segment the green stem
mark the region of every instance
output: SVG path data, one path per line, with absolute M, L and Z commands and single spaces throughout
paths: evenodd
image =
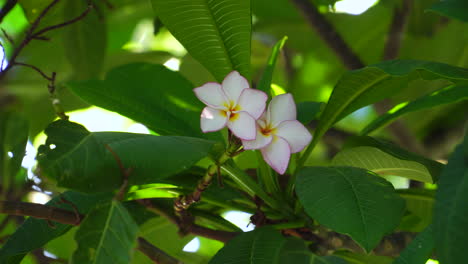
M 271 169 L 270 168 L 265 162 L 260 152 L 261 151 L 255 151 L 256 153 L 259 167 L 258 170 L 258 176 L 259 180 L 264 187 L 267 193 L 274 194 L 278 194 L 280 189 L 276 175 L 276 174 L 272 173 Z

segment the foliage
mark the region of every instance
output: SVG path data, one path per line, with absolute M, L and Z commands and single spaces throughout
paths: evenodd
M 217 263 L 424 264 L 431 257 L 443 264 L 465 263 L 468 240 L 468 99 L 468 6 L 464 0 L 437 1 L 381 0 L 360 15 L 337 13 L 340 1 L 330 0 L 160 0 L 142 1 L 120 0 L 0 0 L 1 49 L 4 53 L 0 73 L 0 263 Z M 98 131 L 84 121 L 76 121 L 74 111 L 92 106 L 114 112 L 113 117 L 96 122 L 116 124 L 121 116 L 129 124 L 144 124 L 148 133 L 132 133 L 123 128 Z M 250 218 L 239 226 L 226 219 L 234 211 L 248 213 Z M 198 240 L 200 248 L 189 253 L 186 244 Z M 39 194 L 52 199 L 43 205 L 34 203 Z M 28 159 L 35 147 L 34 167 Z M 242 231 L 247 225 L 254 230 Z

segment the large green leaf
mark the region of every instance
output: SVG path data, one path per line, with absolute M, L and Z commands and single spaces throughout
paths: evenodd
M 429 258 L 434 247 L 435 242 L 434 239 L 433 228 L 430 224 L 426 229 L 416 236 L 410 244 L 402 251 L 400 255 L 392 264 L 425 264 Z
M 439 177 L 440 173 L 444 166 L 444 165 L 440 163 L 435 161 L 413 153 L 403 149 L 396 145 L 388 141 L 367 136 L 355 136 L 348 139 L 345 144 L 345 150 L 347 149 L 359 147 L 371 147 L 376 148 L 385 153 L 392 156 L 394 159 L 398 159 L 405 163 L 410 161 L 418 163 L 424 166 L 430 175 L 429 181 L 431 180 L 435 182 Z
M 237 70 L 242 75 L 250 80 L 251 18 L 250 1 L 224 0 L 220 1 L 212 0 L 181 0 L 177 1 L 167 0 L 152 0 L 153 7 L 156 13 L 163 23 L 177 39 L 181 42 L 191 55 L 210 71 L 217 80 L 222 81 L 227 74 L 233 70 Z
M 223 264 L 227 263 L 234 264 L 269 264 L 292 263 L 327 264 L 340 263 L 338 262 L 333 262 L 315 255 L 309 251 L 303 241 L 292 238 L 285 238 L 277 231 L 269 227 L 263 227 L 250 232 L 242 233 L 230 241 L 210 260 L 209 264 Z
M 461 21 L 468 22 L 468 2 L 465 0 L 445 0 L 434 4 L 429 10 L 437 13 L 444 16 L 461 20 Z
M 136 241 L 138 229 L 137 225 L 130 215 L 125 207 L 117 201 L 113 200 L 112 202 L 99 205 L 88 214 L 76 233 L 75 238 L 78 244 L 78 249 L 74 252 L 71 263 L 82 264 L 93 263 L 107 263 L 126 264 L 130 263 Z
M 11 264 L 15 264 L 20 263 L 26 253 L 42 247 L 50 241 L 66 233 L 72 226 L 58 223 L 54 223 L 53 226 L 45 220 L 32 218 L 26 220 L 9 238 L 2 248 L 0 250 L 0 263 Z M 47 205 L 70 210 L 74 209 L 67 203 L 61 201 L 62 198 L 69 202 L 73 203 L 77 208 L 80 213 L 85 214 L 94 207 L 97 202 L 102 201 L 106 199 L 110 199 L 112 196 L 108 194 L 90 195 L 71 191 L 67 191 L 61 195 L 53 198 Z
M 345 73 L 336 85 L 328 102 L 320 118 L 319 124 L 314 135 L 312 146 L 316 144 L 327 130 L 335 123 L 356 110 L 367 105 L 380 101 L 397 93 L 408 86 L 409 81 L 416 79 L 432 80 L 439 79 L 445 79 L 453 82 L 464 81 L 468 81 L 468 69 L 456 67 L 445 64 L 433 62 L 410 60 L 392 60 L 369 66 L 362 69 L 352 71 Z
M 40 146 L 37 159 L 42 173 L 57 180 L 59 185 L 78 190 L 87 192 L 112 190 L 118 188 L 122 182 L 122 175 L 116 159 L 109 149 L 117 155 L 126 169 L 130 169 L 129 181 L 130 185 L 139 184 L 157 183 L 159 179 L 165 178 L 189 168 L 201 159 L 207 156 L 212 146 L 212 142 L 196 138 L 169 136 L 160 136 L 115 132 L 100 132 L 92 133 L 88 131 L 81 125 L 65 121 L 55 121 L 44 131 L 48 137 L 45 145 Z
M 350 264 L 388 264 L 392 263 L 392 258 L 385 256 L 381 256 L 370 254 L 365 254 L 357 253 L 346 251 L 339 251 L 334 253 L 334 255 L 338 256 L 346 260 Z
M 382 115 L 373 121 L 362 130 L 361 134 L 368 134 L 388 124 L 404 114 L 443 105 L 446 104 L 453 103 L 468 99 L 468 85 L 453 85 L 438 90 L 426 95 L 419 98 L 414 101 L 408 103 L 403 106 Z
M 463 144 L 458 146 L 450 157 L 447 165 L 443 171 L 439 180 L 434 211 L 434 227 L 437 255 L 442 264 L 450 264 L 463 263 L 466 259 L 466 246 L 468 243 L 468 212 L 468 133 L 466 133 Z
M 0 183 L 4 191 L 8 191 L 11 186 L 13 180 L 17 174 L 21 167 L 21 165 L 25 152 L 26 145 L 28 138 L 28 123 L 22 116 L 13 112 L 0 112 L 0 176 Z
M 323 225 L 341 233 L 347 234 L 367 251 L 372 250 L 379 242 L 383 235 L 393 230 L 399 223 L 403 214 L 405 205 L 404 200 L 398 196 L 390 183 L 366 170 L 352 167 L 306 167 L 298 172 L 296 183 L 296 192 L 307 214 Z
M 136 63 L 117 67 L 109 72 L 105 80 L 92 80 L 80 82 L 72 82 L 68 84 L 72 91 L 89 103 L 117 112 L 134 120 L 140 122 L 162 135 L 202 136 L 200 125 L 200 115 L 203 105 L 195 96 L 192 91 L 193 85 L 178 73 L 170 70 L 161 65 L 157 65 L 145 63 Z
M 405 177 L 406 178 L 424 182 L 433 183 L 433 179 L 428 169 L 424 165 L 414 161 L 399 159 L 375 147 L 361 146 L 362 147 L 348 148 L 338 153 L 333 159 L 331 164 L 335 166 L 350 166 L 357 167 L 369 170 L 381 175 L 389 175 Z
M 74 23 L 66 27 L 63 33 L 65 53 L 73 68 L 76 78 L 81 79 L 87 79 L 99 76 L 105 59 L 107 41 L 106 23 L 102 14 L 99 15 L 96 9 L 92 9 L 85 17 Z M 79 1 L 66 1 L 65 5 L 63 9 L 64 13 L 64 21 L 80 16 L 88 7 L 88 1 Z

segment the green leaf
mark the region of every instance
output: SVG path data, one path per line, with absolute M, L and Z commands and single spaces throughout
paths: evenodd
M 9 190 L 14 179 L 20 169 L 23 158 L 25 154 L 25 150 L 28 138 L 28 123 L 22 116 L 13 112 L 0 112 L 0 176 L 1 174 L 0 181 L 3 190 Z
M 305 125 L 309 124 L 310 122 L 317 119 L 321 111 L 325 105 L 324 103 L 320 102 L 315 102 L 308 101 L 304 102 L 301 102 L 297 104 L 297 120 L 299 121 Z
M 450 157 L 447 165 L 443 171 L 439 180 L 434 211 L 434 229 L 436 244 L 437 255 L 441 263 L 448 264 L 463 263 L 466 259 L 466 246 L 468 243 L 468 236 L 465 235 L 468 233 L 468 156 L 466 151 L 468 144 L 468 133 L 466 133 L 463 144 L 459 145 L 455 150 Z
M 392 263 L 394 264 L 425 264 L 429 258 L 434 247 L 435 243 L 434 239 L 433 228 L 430 224 L 425 230 L 418 234 L 408 246 L 401 252 L 399 257 Z
M 409 81 L 416 79 L 432 80 L 439 79 L 445 79 L 453 82 L 464 81 L 468 81 L 468 69 L 456 67 L 441 63 L 412 60 L 392 60 L 373 65 L 357 70 L 346 72 L 337 83 L 327 104 L 320 118 L 319 124 L 314 134 L 314 138 L 310 148 L 313 148 L 324 134 L 332 125 L 351 113 L 363 107 L 379 101 L 391 96 L 407 87 Z
M 406 178 L 423 182 L 433 183 L 433 178 L 428 169 L 423 165 L 415 161 L 399 159 L 375 147 L 361 146 L 363 147 L 358 147 L 346 149 L 338 153 L 332 160 L 331 165 L 336 166 L 351 166 L 366 169 L 380 175 L 389 175 L 405 177 Z
M 72 257 L 71 263 L 83 264 L 90 263 L 104 263 L 129 264 L 132 257 L 138 230 L 138 226 L 132 218 L 125 207 L 117 201 L 113 200 L 112 202 L 99 205 L 89 213 L 81 224 L 75 236 L 75 240 L 77 241 L 78 247 Z
M 338 256 L 344 259 L 350 264 L 388 264 L 392 263 L 393 259 L 389 257 L 384 256 L 380 256 L 369 254 L 363 254 L 355 253 L 347 251 L 339 251 L 334 253 L 334 255 Z
M 385 234 L 393 230 L 399 223 L 403 214 L 405 205 L 404 200 L 398 196 L 390 183 L 366 170 L 352 167 L 306 167 L 298 172 L 296 183 L 296 192 L 307 214 L 321 224 L 338 232 L 347 234 L 367 251 L 371 251 Z
M 446 1 L 441 1 L 437 3 L 436 3 L 427 10 L 430 11 L 435 12 L 441 15 L 460 20 L 464 22 L 468 22 L 468 3 L 464 0 L 449 0 L 451 1 L 444 0 Z
M 122 183 L 122 175 L 116 159 L 109 149 L 119 157 L 125 169 L 130 169 L 129 185 L 155 183 L 162 179 L 187 169 L 203 158 L 207 156 L 213 144 L 213 142 L 196 138 L 169 136 L 160 136 L 115 132 L 99 132 L 93 133 L 89 132 L 79 124 L 59 120 L 51 124 L 45 131 L 48 136 L 46 143 L 39 148 L 37 157 L 41 171 L 46 176 L 56 179 L 59 186 L 65 187 L 87 192 L 116 190 Z
M 437 181 L 442 170 L 444 165 L 440 163 L 435 161 L 413 153 L 403 149 L 396 145 L 388 141 L 382 140 L 367 136 L 356 136 L 347 140 L 345 144 L 345 149 L 356 147 L 364 147 L 362 146 L 372 147 L 376 148 L 383 152 L 392 156 L 393 158 L 401 160 L 405 162 L 410 162 L 408 161 L 416 162 L 424 166 L 427 170 L 433 182 Z
M 453 85 L 438 90 L 431 93 L 427 95 L 421 97 L 411 102 L 404 104 L 404 106 L 398 106 L 393 109 L 387 113 L 382 115 L 373 121 L 362 130 L 361 134 L 365 135 L 370 133 L 378 129 L 387 125 L 401 116 L 408 113 L 421 110 L 435 107 L 440 106 L 446 104 L 453 103 L 461 101 L 468 99 L 468 85 Z
M 106 24 L 101 12 L 100 16 L 94 7 L 85 17 L 74 23 L 65 27 L 63 33 L 65 53 L 72 66 L 77 79 L 87 79 L 99 76 L 105 59 L 107 34 Z M 63 18 L 65 22 L 81 15 L 88 7 L 87 1 L 66 1 L 63 11 L 64 11 Z
M 430 224 L 432 223 L 433 214 L 434 198 L 435 193 L 433 190 L 421 189 L 402 189 L 397 191 L 400 196 L 405 199 L 406 203 L 406 208 L 409 213 L 413 216 L 417 217 L 417 223 L 410 226 L 404 226 L 403 220 L 399 228 L 400 229 L 412 232 L 420 232 Z
M 264 71 L 257 85 L 257 89 L 263 91 L 267 94 L 272 95 L 271 90 L 271 88 L 270 88 L 274 70 L 276 65 L 277 58 L 284 45 L 288 38 L 289 37 L 285 36 L 274 45 L 273 47 Z
M 231 240 L 210 260 L 209 264 L 223 264 L 227 263 L 236 264 L 264 264 L 297 263 L 326 264 L 339 263 L 337 262 L 329 262 L 322 258 L 315 255 L 309 251 L 303 241 L 292 238 L 285 238 L 277 231 L 269 227 L 263 227 L 250 232 L 242 233 Z
M 66 233 L 72 226 L 53 222 L 54 226 L 51 226 L 46 220 L 38 219 L 30 217 L 12 234 L 4 245 L 0 250 L 0 263 L 13 264 L 20 263 L 26 253 L 42 247 L 52 240 Z M 61 202 L 61 198 L 75 205 L 81 214 L 85 214 L 95 206 L 97 202 L 112 198 L 112 196 L 108 194 L 90 195 L 71 191 L 67 191 L 61 195 L 54 198 L 46 204 L 48 205 L 69 210 L 74 210 L 68 203 Z
M 221 1 L 191 0 L 172 1 L 168 0 L 152 0 L 153 7 L 156 13 L 163 23 L 175 37 L 185 47 L 192 57 L 199 61 L 202 65 L 208 69 L 218 81 L 222 81 L 229 72 L 236 70 L 243 76 L 250 80 L 251 23 L 251 18 L 250 1 L 225 0 Z
M 117 112 L 134 120 L 142 123 L 152 130 L 162 135 L 202 136 L 200 125 L 200 115 L 203 105 L 195 96 L 192 91 L 193 85 L 178 73 L 170 70 L 161 65 L 157 65 L 145 63 L 136 63 L 117 67 L 109 72 L 105 80 L 92 80 L 80 82 L 72 82 L 68 84 L 72 91 L 87 102 L 106 109 Z

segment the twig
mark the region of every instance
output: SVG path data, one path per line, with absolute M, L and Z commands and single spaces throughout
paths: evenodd
M 0 24 L 6 16 L 13 8 L 16 5 L 17 1 L 18 0 L 8 0 L 1 9 L 0 12 Z
M 292 2 L 298 9 L 303 15 L 310 25 L 326 43 L 330 48 L 334 50 L 335 54 L 339 57 L 345 66 L 349 69 L 356 69 L 361 68 L 365 66 L 361 60 L 347 44 L 335 29 L 309 0 L 291 0 Z
M 138 237 L 137 242 L 138 242 L 137 247 L 137 249 L 149 258 L 155 263 L 160 264 L 182 264 L 182 262 L 176 259 L 169 255 L 165 252 L 157 247 L 153 245 L 142 237 Z
M 28 67 L 36 71 L 37 72 L 44 78 L 50 82 L 53 82 L 55 78 L 54 79 L 54 75 L 50 76 L 48 76 L 41 70 L 37 67 L 33 65 L 28 64 L 19 62 L 15 62 L 13 63 L 14 65 L 12 66 L 21 66 Z
M 1 30 L 4 36 L 8 41 L 9 43 L 10 41 L 10 44 L 14 45 L 14 41 L 12 37 L 11 39 L 11 37 L 2 27 Z
M 54 221 L 59 223 L 72 225 L 76 226 L 80 224 L 84 216 L 71 211 L 51 206 L 39 204 L 22 202 L 0 201 L 0 213 L 5 214 L 20 216 L 30 216 L 35 218 L 44 219 L 50 221 Z M 80 217 L 77 219 L 77 215 Z
M 38 31 L 32 35 L 32 38 L 37 38 L 41 37 L 41 35 L 49 31 L 63 27 L 74 23 L 82 19 L 91 11 L 93 7 L 92 5 L 88 5 L 84 12 L 83 12 L 78 16 L 72 19 L 62 23 L 47 27 Z
M 118 192 L 115 197 L 115 198 L 120 201 L 124 199 L 123 198 L 127 189 L 129 176 L 132 170 L 132 168 L 130 168 L 126 169 L 123 164 L 120 158 L 114 150 L 107 144 L 105 144 L 106 149 L 112 154 L 117 163 L 123 179 L 123 182 Z
M 239 234 L 240 233 L 220 230 L 216 230 L 197 225 L 192 222 L 188 224 L 181 221 L 176 215 L 172 214 L 166 210 L 160 208 L 152 203 L 151 200 L 146 199 L 136 200 L 150 211 L 167 219 L 174 224 L 178 226 L 181 230 L 180 234 L 185 235 L 189 233 L 200 236 L 216 240 L 223 242 L 227 242 Z

